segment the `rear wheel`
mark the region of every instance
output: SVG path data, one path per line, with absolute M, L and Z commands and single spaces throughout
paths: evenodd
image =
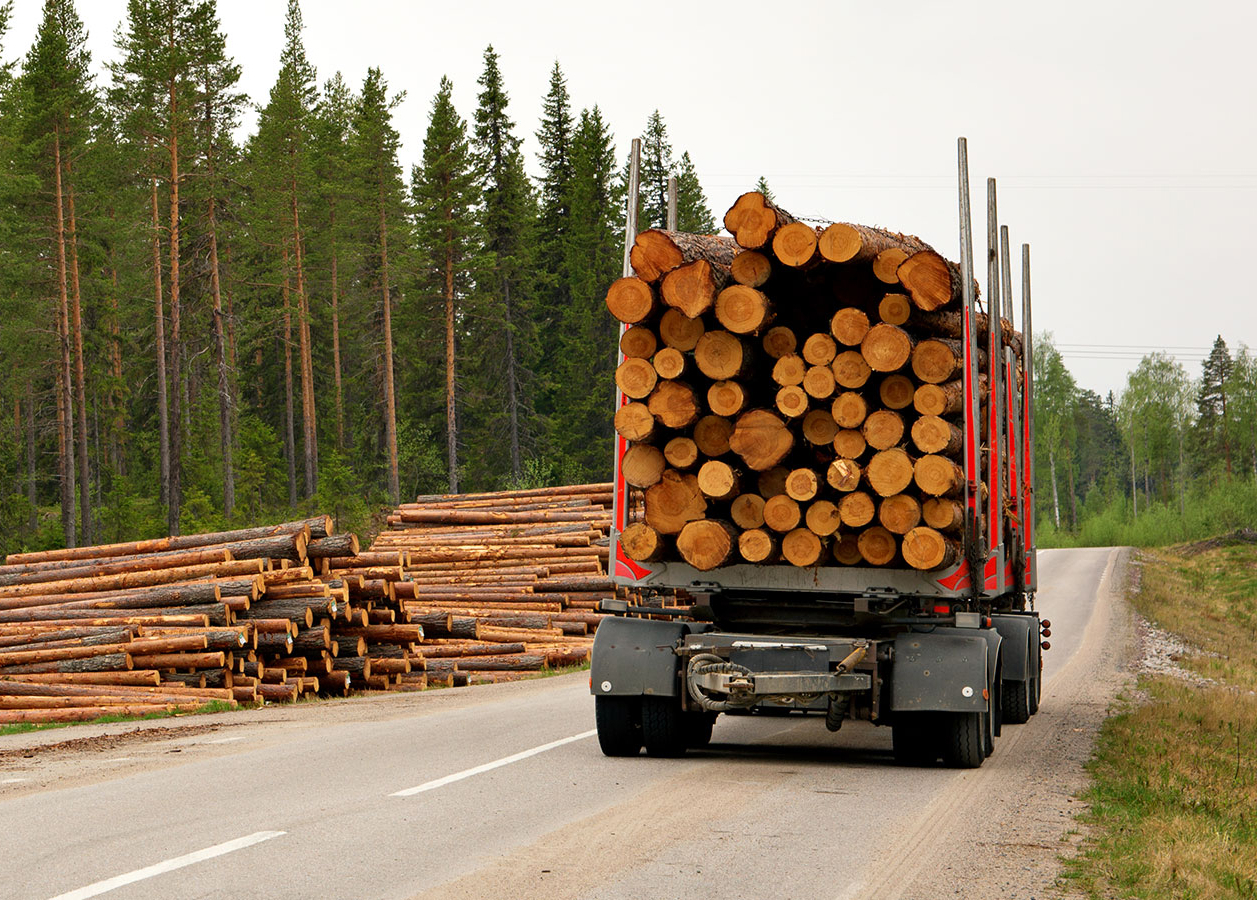
M 711 740 L 714 723 L 717 717 L 716 713 L 703 712 L 697 713 L 691 712 L 684 715 L 686 736 L 686 745 L 690 748 L 698 748 L 707 746 Z
M 651 696 L 643 696 L 642 701 L 642 739 L 648 755 L 658 757 L 675 757 L 683 755 L 687 746 L 687 732 L 686 713 L 682 710 L 678 698 Z
M 892 744 L 895 761 L 903 765 L 918 766 L 932 765 L 939 755 L 937 751 L 937 739 L 938 723 L 934 717 L 927 713 L 899 713 L 895 717 L 892 727 Z
M 943 715 L 943 758 L 948 765 L 959 768 L 978 768 L 984 759 L 986 725 L 984 713 L 964 712 L 962 713 L 948 713 Z
M 641 698 L 620 696 L 595 696 L 595 717 L 599 743 L 604 755 L 615 757 L 636 756 L 643 746 L 643 733 L 641 717 L 642 707 Z
M 1036 654 L 1038 659 L 1037 670 L 1029 696 L 1029 712 L 1031 716 L 1038 712 L 1040 704 L 1042 680 L 1042 655 Z
M 1031 714 L 1031 698 L 1034 691 L 1034 684 L 1033 680 L 1013 681 L 1004 680 L 1002 687 L 1003 720 L 1011 724 L 1022 724 L 1028 721 Z

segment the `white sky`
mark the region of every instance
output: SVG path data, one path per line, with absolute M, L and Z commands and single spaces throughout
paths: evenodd
M 677 155 L 688 149 L 717 217 L 763 174 L 784 207 L 797 215 L 874 224 L 919 234 L 947 256 L 958 258 L 954 139 L 968 136 L 980 278 L 985 288 L 985 177 L 998 177 L 1001 221 L 1010 226 L 1014 244 L 1032 243 L 1036 330 L 1052 331 L 1081 387 L 1119 391 L 1143 351 L 1168 349 L 1197 377 L 1200 359 L 1219 332 L 1234 350 L 1240 342 L 1257 347 L 1257 297 L 1239 275 L 1257 250 L 1257 4 L 1240 0 L 1199 0 L 1193 3 L 1058 0 L 1051 3 L 903 0 L 688 3 L 502 2 L 422 3 L 404 0 L 303 0 L 306 50 L 322 81 L 338 69 L 359 86 L 370 64 L 380 67 L 393 90 L 408 92 L 396 114 L 405 171 L 419 158 L 429 105 L 443 73 L 453 80 L 460 113 L 471 117 L 485 45 L 498 50 L 514 119 L 535 169 L 535 129 L 554 60 L 564 69 L 575 109 L 598 103 L 615 133 L 620 157 L 654 108 L 661 110 Z M 263 103 L 278 69 L 286 0 L 218 0 L 229 49 L 243 68 L 242 87 Z M 125 0 L 78 0 L 97 67 L 114 57 L 113 34 L 125 13 Z M 4 58 L 23 56 L 36 31 L 42 0 L 17 0 Z

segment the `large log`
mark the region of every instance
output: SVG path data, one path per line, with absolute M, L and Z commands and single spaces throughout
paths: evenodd
M 780 227 L 773 236 L 771 244 L 774 257 L 782 264 L 792 268 L 804 268 L 817 259 L 817 228 L 802 222 L 793 222 Z
M 658 347 L 658 338 L 654 330 L 642 325 L 635 325 L 626 329 L 620 338 L 620 351 L 626 357 L 648 359 L 654 355 Z
M 840 428 L 850 429 L 860 427 L 868 413 L 868 406 L 864 397 L 859 393 L 852 391 L 847 391 L 838 395 L 834 400 L 831 406 L 831 416 Z
M 733 381 L 717 381 L 710 386 L 707 392 L 707 407 L 715 414 L 726 417 L 736 416 L 746 406 L 747 392 L 739 382 Z
M 866 478 L 869 485 L 880 497 L 888 497 L 903 492 L 912 481 L 914 474 L 914 466 L 912 460 L 903 449 L 893 448 L 877 452 L 871 459 L 866 469 Z
M 962 489 L 964 482 L 964 471 L 952 460 L 937 454 L 929 454 L 918 459 L 914 468 L 914 479 L 917 485 L 924 493 L 934 496 L 946 496 L 958 493 Z
M 0 597 L 10 598 L 62 592 L 85 592 L 115 590 L 165 584 L 216 575 L 260 574 L 264 565 L 264 560 L 235 561 L 138 572 L 130 572 L 61 581 L 14 585 L 0 587 Z
M 810 365 L 815 366 L 820 365 L 829 366 L 837 355 L 837 342 L 828 334 L 818 332 L 811 335 L 805 341 L 801 353 L 805 361 Z
M 939 453 L 950 456 L 958 455 L 962 451 L 964 443 L 964 433 L 955 425 L 938 416 L 929 415 L 920 417 L 913 424 L 911 432 L 913 442 L 917 449 L 926 454 Z
M 709 460 L 702 465 L 697 474 L 698 489 L 710 500 L 720 502 L 730 499 L 740 492 L 740 477 L 738 472 L 727 463 L 719 460 Z
M 838 342 L 848 347 L 859 347 L 869 332 L 870 326 L 868 316 L 863 310 L 853 307 L 845 307 L 837 311 L 832 317 L 830 323 L 830 329 L 833 336 Z
M 705 326 L 702 318 L 689 318 L 678 310 L 670 308 L 664 312 L 659 321 L 658 328 L 659 339 L 666 346 L 684 352 L 693 351 L 705 330 Z
M 836 504 L 828 500 L 818 500 L 808 506 L 804 516 L 805 525 L 811 531 L 821 537 L 829 537 L 836 533 L 841 524 L 841 518 Z
M 639 401 L 634 401 L 625 404 L 616 411 L 614 418 L 614 426 L 617 432 L 627 440 L 633 442 L 642 442 L 650 440 L 655 431 L 656 421 L 646 404 Z
M 964 524 L 964 506 L 956 500 L 951 498 L 933 497 L 925 501 L 922 505 L 922 517 L 926 525 L 942 532 L 959 532 Z
M 913 236 L 894 233 L 883 229 L 848 223 L 833 223 L 820 234 L 818 250 L 824 258 L 833 262 L 870 263 L 883 251 L 895 248 L 911 254 L 928 247 L 920 239 Z
M 658 308 L 659 304 L 656 292 L 648 282 L 633 276 L 628 276 L 616 280 L 608 289 L 605 300 L 608 310 L 614 318 L 626 324 L 633 325 L 649 320 Z
M 692 437 L 700 454 L 712 458 L 722 456 L 730 451 L 730 442 L 735 429 L 733 422 L 726 418 L 714 415 L 708 415 L 699 419 L 692 431 Z
M 672 347 L 664 347 L 657 352 L 651 361 L 652 366 L 660 378 L 669 379 L 678 379 L 685 373 L 688 367 L 688 359 L 683 352 Z
M 768 200 L 762 193 L 755 191 L 741 195 L 725 214 L 723 221 L 725 228 L 734 238 L 741 248 L 757 250 L 766 245 L 779 228 L 794 222 L 795 218 Z
M 905 366 L 913 356 L 914 341 L 903 329 L 897 326 L 884 323 L 879 323 L 870 328 L 860 345 L 860 352 L 872 370 L 885 373 L 897 371 Z
M 832 551 L 835 561 L 842 565 L 849 566 L 857 565 L 864 561 L 859 549 L 857 536 L 853 534 L 844 534 L 833 546 Z
M 704 375 L 714 380 L 724 380 L 735 379 L 747 369 L 751 356 L 741 339 L 727 331 L 707 331 L 700 337 L 694 350 L 695 363 Z
M 821 485 L 821 481 L 816 471 L 810 468 L 796 468 L 789 473 L 786 480 L 786 495 L 801 503 L 812 500 L 819 492 Z
M 898 541 L 891 533 L 881 526 L 870 526 L 860 533 L 857 543 L 860 553 L 864 560 L 872 565 L 883 566 L 890 564 L 895 558 L 898 548 Z
M 838 458 L 833 461 L 828 468 L 826 474 L 827 481 L 831 487 L 840 492 L 846 493 L 857 489 L 863 476 L 862 468 L 853 460 L 846 458 Z
M 767 296 L 757 289 L 738 284 L 733 284 L 721 290 L 715 301 L 715 315 L 720 324 L 731 333 L 740 334 L 758 334 L 773 318 L 773 307 Z
M 959 299 L 962 291 L 962 282 L 958 266 L 931 250 L 922 250 L 909 257 L 898 268 L 898 277 L 917 307 L 926 312 L 937 310 Z
M 824 549 L 824 545 L 819 536 L 807 528 L 796 528 L 783 537 L 781 543 L 781 552 L 783 557 L 796 567 L 808 567 L 818 565 L 821 561 Z
M 669 306 L 678 310 L 688 317 L 695 318 L 710 310 L 729 280 L 729 268 L 717 266 L 703 259 L 683 264 L 664 275 L 661 284 L 662 300 Z
M 686 523 L 677 538 L 677 548 L 683 559 L 692 566 L 700 571 L 709 571 L 726 564 L 732 557 L 737 545 L 738 531 L 730 524 L 718 519 L 703 519 Z
M 158 554 L 139 558 L 107 559 L 102 561 L 90 560 L 71 566 L 55 563 L 47 567 L 22 566 L 9 574 L 0 575 L 0 587 L 90 579 L 119 574 L 148 572 L 192 566 L 230 562 L 233 557 L 229 551 L 215 548 L 208 550 L 195 550 Z
M 861 426 L 862 433 L 868 445 L 876 450 L 886 450 L 897 446 L 903 439 L 905 428 L 903 417 L 893 410 L 886 409 L 872 411 Z
M 905 535 L 902 548 L 905 561 L 915 569 L 927 571 L 954 564 L 962 558 L 960 544 L 945 537 L 937 531 L 927 526 L 918 526 Z
M 914 497 L 907 494 L 897 494 L 883 499 L 879 505 L 878 520 L 882 526 L 892 533 L 900 535 L 905 534 L 918 525 L 921 519 L 921 503 Z
M 766 500 L 758 494 L 752 493 L 743 493 L 734 498 L 730 506 L 730 516 L 735 524 L 743 530 L 755 529 L 764 525 L 763 511 Z
M 735 453 L 754 471 L 763 471 L 779 464 L 788 454 L 794 445 L 794 436 L 779 416 L 767 410 L 752 410 L 738 417 L 735 423 L 733 432 L 729 439 L 730 449 Z
M 839 431 L 840 427 L 829 410 L 821 409 L 814 409 L 806 413 L 803 418 L 801 430 L 805 440 L 813 446 L 825 446 L 832 442 Z
M 911 323 L 937 336 L 944 336 L 963 340 L 965 336 L 963 310 L 939 310 L 931 313 L 919 312 L 912 317 Z M 1021 358 L 1023 354 L 1023 342 L 1022 335 L 1016 331 L 1010 321 L 1001 317 L 999 322 L 1004 345 L 1012 347 L 1017 357 Z M 983 347 L 988 343 L 990 324 L 989 315 L 984 312 L 978 312 L 974 318 L 978 338 Z
M 951 339 L 933 338 L 919 342 L 912 351 L 912 370 L 919 380 L 933 384 L 942 384 L 960 376 L 963 371 L 963 345 L 959 340 Z
M 737 250 L 730 238 L 712 235 L 701 235 L 657 229 L 651 229 L 638 234 L 630 251 L 630 263 L 638 276 L 647 282 L 654 282 L 666 273 L 685 263 L 700 259 L 721 266 L 729 267 Z
M 903 410 L 913 403 L 915 387 L 912 381 L 904 375 L 892 374 L 883 378 L 879 385 L 879 398 L 885 408 L 892 410 Z
M 693 389 L 682 382 L 674 381 L 661 381 L 651 394 L 647 402 L 647 409 L 657 422 L 670 429 L 681 429 L 693 424 L 699 418 L 701 410 L 698 399 Z
M 806 370 L 802 383 L 803 390 L 811 397 L 818 400 L 824 400 L 833 395 L 836 387 L 836 381 L 831 368 L 827 365 L 813 365 Z
M 731 274 L 733 279 L 740 284 L 756 288 L 763 286 L 769 279 L 772 273 L 772 266 L 770 258 L 761 252 L 753 250 L 742 250 L 735 255 L 731 264 Z
M 802 512 L 798 502 L 783 493 L 766 499 L 763 511 L 765 525 L 773 531 L 783 534 L 789 532 L 798 526 L 801 520 Z
M 633 400 L 642 400 L 649 396 L 655 388 L 658 381 L 658 374 L 654 366 L 648 360 L 637 358 L 627 358 L 617 368 L 614 376 L 617 387 L 626 396 Z
M 780 388 L 775 396 L 774 405 L 781 414 L 788 419 L 795 419 L 807 413 L 809 406 L 809 395 L 800 385 L 787 385 Z
M 649 445 L 637 444 L 628 448 L 621 460 L 621 473 L 628 485 L 645 489 L 658 482 L 666 466 L 665 454 L 657 448 Z
M 830 367 L 833 372 L 837 384 L 849 390 L 859 389 L 866 384 L 871 375 L 872 369 L 859 351 L 851 350 L 837 354 Z
M 698 461 L 699 451 L 696 443 L 691 437 L 679 436 L 668 441 L 663 450 L 664 458 L 668 465 L 675 469 L 682 470 L 691 468 Z
M 878 304 L 878 318 L 883 322 L 894 325 L 903 325 L 910 320 L 913 307 L 910 299 L 907 295 L 900 293 L 886 293 Z
M 646 522 L 662 534 L 678 534 L 687 523 L 704 517 L 707 507 L 707 502 L 698 486 L 697 477 L 669 470 L 664 472 L 660 482 L 647 490 L 645 497 L 645 512 Z
M 776 384 L 783 386 L 801 385 L 808 367 L 805 360 L 799 355 L 792 352 L 784 354 L 778 358 L 774 364 L 771 377 Z

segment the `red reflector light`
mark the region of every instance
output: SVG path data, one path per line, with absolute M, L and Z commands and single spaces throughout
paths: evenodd
M 951 609 L 949 604 L 935 604 L 932 611 L 937 614 L 946 615 L 950 614 Z

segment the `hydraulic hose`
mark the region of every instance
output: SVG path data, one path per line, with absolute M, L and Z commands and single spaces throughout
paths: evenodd
M 710 712 L 723 712 L 732 709 L 745 708 L 754 704 L 756 698 L 750 697 L 747 702 L 738 702 L 731 700 L 716 700 L 706 695 L 697 684 L 695 679 L 699 676 L 707 674 L 751 675 L 752 671 L 747 667 L 726 661 L 713 654 L 697 654 L 691 658 L 687 666 L 686 679 L 687 690 L 691 698 L 703 709 Z

